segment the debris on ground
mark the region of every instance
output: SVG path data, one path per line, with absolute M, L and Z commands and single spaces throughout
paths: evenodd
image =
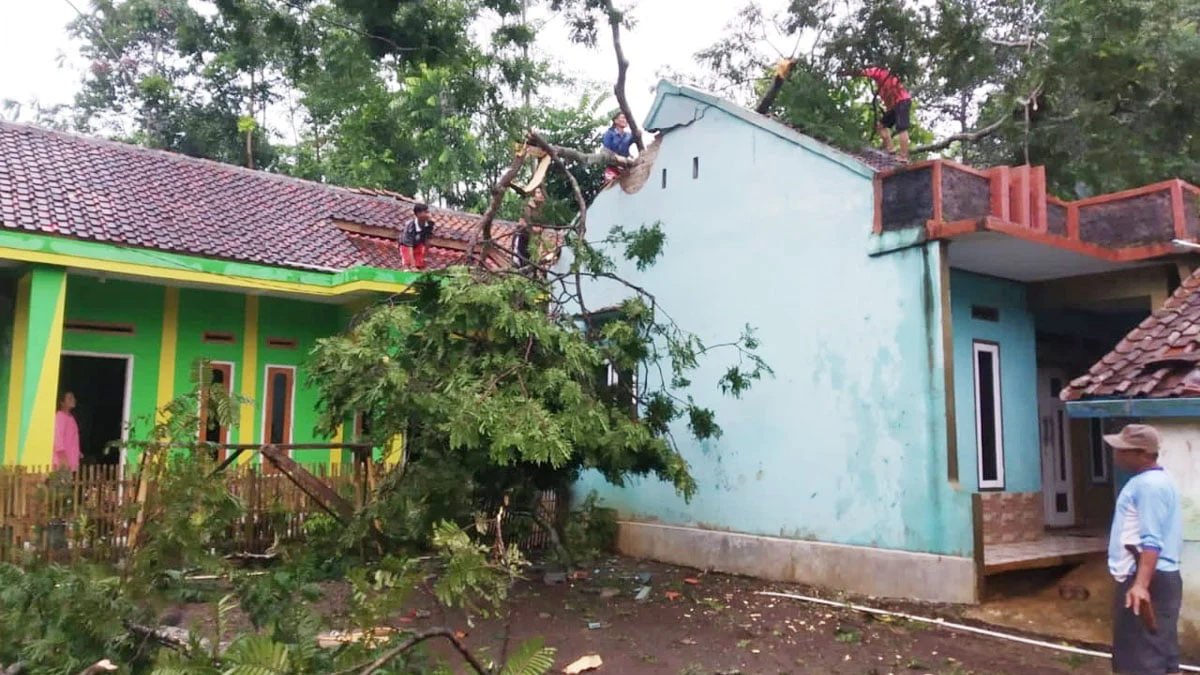
M 600 668 L 603 664 L 601 657 L 595 654 L 582 657 L 564 668 L 562 672 L 566 675 L 575 675 Z

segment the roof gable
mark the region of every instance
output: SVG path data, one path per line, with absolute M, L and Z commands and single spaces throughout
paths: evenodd
M 656 86 L 656 97 L 644 122 L 644 127 L 649 130 L 663 130 L 700 119 L 701 115 L 695 115 L 689 120 L 670 120 L 672 99 L 682 98 L 717 109 L 753 126 L 842 166 L 869 179 L 878 170 L 886 170 L 900 165 L 898 161 L 888 155 L 872 151 L 865 157 L 855 157 L 800 132 L 771 118 L 695 88 L 677 84 L 664 79 Z

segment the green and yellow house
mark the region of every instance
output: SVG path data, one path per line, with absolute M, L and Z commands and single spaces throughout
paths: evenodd
M 4 352 L 0 362 L 0 426 L 3 430 L 2 462 L 7 465 L 42 466 L 51 464 L 57 402 L 67 390 L 75 394 L 84 463 L 124 462 L 126 457 L 103 451 L 113 440 L 127 440 L 129 421 L 151 418 L 159 407 L 194 386 L 191 370 L 200 359 L 211 361 L 213 381 L 255 402 L 243 408 L 236 429 L 204 429 L 205 440 L 221 443 L 339 443 L 343 438 L 318 438 L 314 431 L 316 391 L 306 384 L 305 359 L 317 340 L 341 330 L 355 313 L 374 300 L 404 292 L 420 273 L 404 270 L 396 241 L 397 230 L 412 216 L 413 200 L 391 192 L 333 187 L 169 153 L 20 125 L 0 122 L 0 331 Z M 426 260 L 430 269 L 445 267 L 463 259 L 474 216 L 434 208 L 435 234 Z M 340 450 L 296 450 L 295 459 L 306 462 L 342 461 Z

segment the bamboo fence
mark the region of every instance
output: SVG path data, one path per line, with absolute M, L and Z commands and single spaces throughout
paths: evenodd
M 117 465 L 84 465 L 76 472 L 52 471 L 47 467 L 0 466 L 0 561 L 13 562 L 36 559 L 64 562 L 87 561 L 115 563 L 124 558 L 130 526 L 138 510 L 136 473 L 129 467 L 123 473 Z M 223 480 L 244 509 L 223 543 L 227 553 L 264 554 L 276 544 L 303 540 L 305 522 L 326 511 L 283 474 L 247 466 L 230 468 L 212 479 Z M 363 471 L 350 465 L 311 464 L 302 466 L 313 476 L 343 496 L 353 499 L 364 483 Z M 549 536 L 528 514 L 506 513 L 502 522 L 506 540 L 515 534 L 521 548 L 528 551 L 544 549 L 552 543 Z M 553 492 L 545 492 L 537 508 L 539 521 L 553 523 L 557 504 Z M 494 536 L 494 522 L 489 522 L 485 536 Z

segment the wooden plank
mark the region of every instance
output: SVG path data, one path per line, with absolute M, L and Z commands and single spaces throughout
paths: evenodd
M 282 451 L 273 446 L 266 446 L 261 449 L 261 455 L 327 512 L 344 525 L 353 517 L 354 509 L 352 505 L 324 483 L 302 468 Z
M 990 576 L 1007 572 L 1032 569 L 1042 569 L 1077 564 L 1103 556 L 1104 551 L 1090 551 L 1070 554 L 1052 554 L 1042 557 L 1017 560 L 985 565 L 984 574 Z

